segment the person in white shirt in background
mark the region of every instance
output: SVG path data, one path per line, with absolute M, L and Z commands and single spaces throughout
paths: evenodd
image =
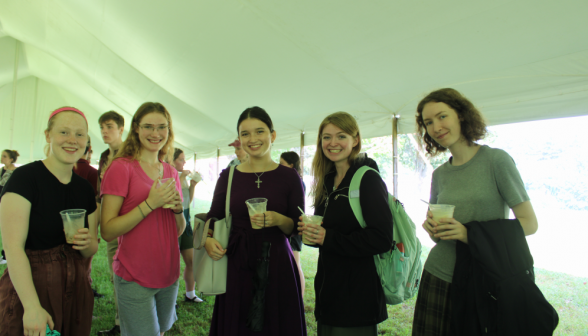
M 186 293 L 183 301 L 196 303 L 204 301 L 195 294 L 195 282 L 193 272 L 193 257 L 194 253 L 193 244 L 193 231 L 190 219 L 190 204 L 193 199 L 196 184 L 202 179 L 197 172 L 192 173 L 188 170 L 184 170 L 184 166 L 186 162 L 184 153 L 180 148 L 175 148 L 172 165 L 174 166 L 180 175 L 180 181 L 182 189 L 183 199 L 184 216 L 186 220 L 186 228 L 183 233 L 179 238 L 179 246 L 181 254 L 186 266 L 184 270 L 184 278 L 186 289 Z M 189 175 L 191 179 L 189 183 L 186 181 Z

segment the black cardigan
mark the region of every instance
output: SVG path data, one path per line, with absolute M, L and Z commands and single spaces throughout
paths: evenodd
M 485 222 L 472 222 L 464 224 L 468 230 L 468 244 L 457 241 L 456 252 L 456 261 L 451 290 L 452 319 L 451 323 L 452 335 L 498 335 L 502 336 L 517 335 L 552 335 L 558 323 L 558 315 L 554 308 L 550 305 L 534 282 L 533 260 L 519 221 L 503 219 Z
M 373 256 L 390 250 L 393 242 L 392 216 L 388 204 L 386 185 L 378 174 L 372 171 L 365 172 L 360 187 L 360 202 L 367 227 L 362 229 L 351 208 L 348 197 L 350 183 L 354 173 L 362 166 L 367 165 L 377 170 L 377 164 L 370 158 L 360 158 L 350 167 L 337 190 L 333 191 L 335 171 L 326 175 L 325 186 L 328 193 L 328 206 L 325 201 L 315 209 L 315 215 L 323 216 L 323 226 L 326 230 L 325 241 L 320 249 L 317 271 L 314 284 L 316 297 L 315 314 L 316 320 L 327 325 L 339 327 L 357 327 L 375 325 L 387 319 L 387 313 L 384 294 L 374 263 Z

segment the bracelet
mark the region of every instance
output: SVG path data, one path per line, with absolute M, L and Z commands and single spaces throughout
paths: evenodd
M 153 211 L 153 207 L 152 209 L 149 204 L 148 205 L 147 200 L 143 201 L 145 202 L 148 207 L 149 207 L 151 211 Z
M 146 218 L 146 217 L 143 212 L 139 205 L 137 207 L 139 210 L 144 219 Z
M 178 214 L 182 214 L 183 213 L 182 209 L 180 212 L 176 212 L 172 210 L 173 213 L 177 215 Z

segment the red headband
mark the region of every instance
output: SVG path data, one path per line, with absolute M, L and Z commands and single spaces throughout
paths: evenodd
M 49 118 L 49 120 L 57 114 L 61 112 L 68 111 L 74 112 L 80 114 L 86 121 L 87 124 L 87 120 L 84 114 L 84 113 L 77 109 L 72 107 L 62 107 L 52 112 Z

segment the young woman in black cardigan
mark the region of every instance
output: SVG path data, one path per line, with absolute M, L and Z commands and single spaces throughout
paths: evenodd
M 317 150 L 313 162 L 312 174 L 314 178 L 313 188 L 315 215 L 323 216 L 323 226 L 299 223 L 299 231 L 319 248 L 319 260 L 314 284 L 316 301 L 315 308 L 315 315 L 317 322 L 317 332 L 318 336 L 341 335 L 377 335 L 377 325 L 388 318 L 384 294 L 374 263 L 373 256 L 390 250 L 393 243 L 392 215 L 389 209 L 387 187 L 377 172 L 367 171 L 362 179 L 360 189 L 360 202 L 367 227 L 362 229 L 353 212 L 348 198 L 350 182 L 355 172 L 364 165 L 378 169 L 375 161 L 359 154 L 361 149 L 361 137 L 357 123 L 353 116 L 344 112 L 337 112 L 326 117 L 320 125 L 317 142 Z

